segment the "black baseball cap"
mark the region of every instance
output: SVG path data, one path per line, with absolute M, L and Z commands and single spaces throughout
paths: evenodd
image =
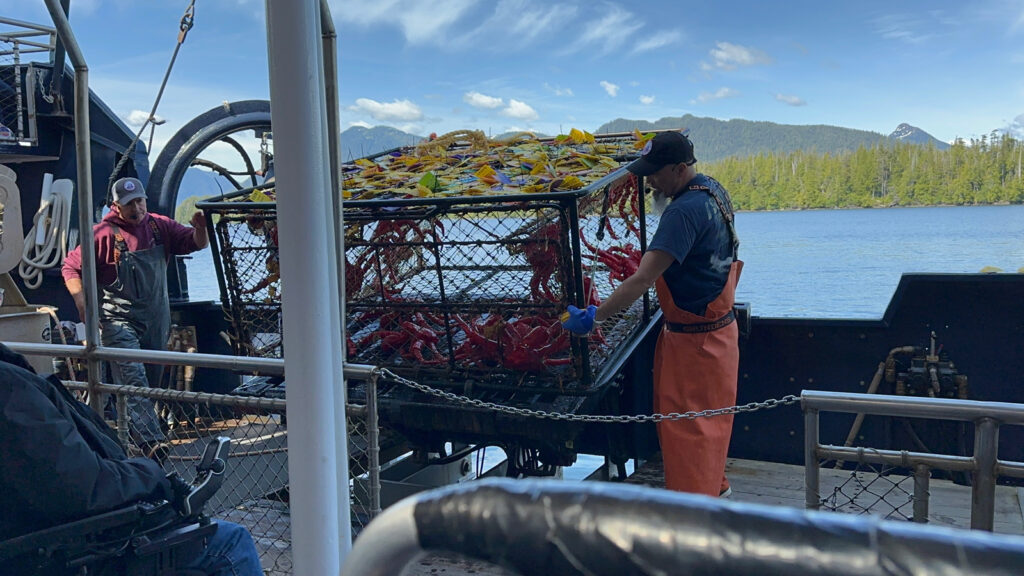
M 137 198 L 144 198 L 147 194 L 140 180 L 132 177 L 126 177 L 118 180 L 113 184 L 112 189 L 113 201 L 121 205 L 124 205 Z
M 675 131 L 659 133 L 647 142 L 639 158 L 630 164 L 627 168 L 630 172 L 640 176 L 648 176 L 655 173 L 667 165 L 683 163 L 690 165 L 696 163 L 693 144 L 683 133 Z

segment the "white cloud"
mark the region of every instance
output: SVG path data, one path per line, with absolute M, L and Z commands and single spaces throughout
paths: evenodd
M 635 43 L 633 50 L 634 53 L 639 53 L 659 49 L 677 42 L 682 39 L 681 31 L 675 30 L 669 31 L 662 31 L 652 35 L 642 38 Z
M 557 86 L 553 86 L 546 82 L 544 84 L 544 88 L 552 92 L 557 96 L 566 96 L 570 97 L 574 95 L 573 91 L 569 88 L 562 88 Z
M 608 95 L 612 97 L 616 97 L 620 88 L 618 85 L 602 80 L 600 83 L 601 87 L 605 90 Z
M 500 112 L 505 116 L 522 120 L 529 122 L 538 119 L 539 117 L 538 113 L 530 106 L 524 102 L 514 99 L 510 99 L 507 107 Z
M 725 42 L 717 42 L 716 47 L 708 52 L 712 63 L 702 63 L 701 67 L 706 70 L 714 68 L 730 70 L 740 67 L 754 66 L 760 64 L 769 64 L 773 61 L 769 56 L 757 50 Z
M 419 0 L 415 2 L 404 2 L 400 0 L 331 0 L 330 5 L 332 12 L 338 21 L 368 27 L 376 25 L 394 26 L 401 29 L 407 41 L 412 45 L 429 44 L 445 44 L 450 36 L 445 32 L 469 10 L 474 6 L 476 0 Z
M 474 91 L 464 93 L 463 99 L 466 103 L 475 108 L 494 109 L 502 107 L 504 103 L 503 99 L 485 95 Z
M 899 14 L 881 16 L 873 20 L 876 33 L 888 40 L 895 40 L 911 44 L 919 44 L 931 38 L 933 33 L 918 31 L 922 29 L 928 29 L 930 25 L 916 18 Z
M 598 19 L 587 22 L 582 25 L 583 32 L 578 39 L 570 44 L 568 52 L 575 52 L 586 50 L 602 54 L 610 52 L 619 48 L 643 25 L 632 13 L 616 5 L 607 5 L 605 9 L 601 11 L 602 16 Z M 591 46 L 598 46 L 597 50 L 590 50 Z
M 731 88 L 723 87 L 712 93 L 710 92 L 703 92 L 696 98 L 696 102 L 704 103 L 716 100 L 738 96 L 739 92 Z
M 806 105 L 806 101 L 794 95 L 788 95 L 777 93 L 775 95 L 775 99 L 788 105 L 793 106 L 802 106 Z
M 355 101 L 355 105 L 349 107 L 349 110 L 366 114 L 379 121 L 417 121 L 423 117 L 423 113 L 417 105 L 408 100 L 396 100 L 390 103 L 382 103 L 368 98 L 360 98 Z
M 655 96 L 649 95 L 642 95 L 638 97 L 640 102 L 645 105 L 649 105 L 653 104 L 655 100 Z
M 367 122 L 363 121 L 353 121 L 348 123 L 349 127 L 357 127 L 355 126 L 366 128 L 372 128 L 372 125 Z
M 128 125 L 134 127 L 141 127 L 146 122 L 150 115 L 149 112 L 136 109 L 130 112 L 125 120 Z M 160 125 L 167 121 L 159 115 L 154 115 L 155 124 Z
M 495 39 L 504 37 L 514 41 L 514 48 L 524 48 L 537 38 L 559 26 L 576 19 L 577 7 L 552 3 L 536 2 L 529 0 L 501 0 L 496 6 L 493 14 L 475 30 L 467 40 L 476 40 L 483 39 L 494 46 Z M 508 47 L 508 43 L 502 42 L 501 47 Z

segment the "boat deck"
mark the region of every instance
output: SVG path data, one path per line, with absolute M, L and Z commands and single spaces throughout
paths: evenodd
M 727 465 L 727 474 L 733 492 L 731 501 L 801 508 L 805 507 L 804 467 L 800 466 L 748 460 L 730 459 Z M 852 496 L 859 490 L 863 497 L 856 498 L 861 507 L 872 509 L 867 513 L 880 515 L 899 520 L 912 515 L 912 504 L 909 499 L 912 488 L 912 479 L 895 484 L 902 476 L 864 487 L 877 477 L 873 472 L 857 472 L 859 478 L 853 478 L 854 471 L 822 468 L 820 474 L 820 493 L 824 499 L 840 490 L 844 494 Z M 932 478 L 929 487 L 929 524 L 970 529 L 972 487 L 960 485 L 948 480 Z M 1022 488 L 1007 486 L 996 486 L 994 533 L 1024 535 L 1024 513 L 1021 506 Z M 654 459 L 643 464 L 626 482 L 660 488 L 665 487 L 661 459 Z M 838 511 L 850 513 L 855 507 L 847 503 Z

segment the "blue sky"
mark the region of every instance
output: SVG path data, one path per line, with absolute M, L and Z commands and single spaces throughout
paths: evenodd
M 1024 138 L 1024 0 L 938 1 L 881 1 L 699 2 L 680 0 L 629 2 L 522 0 L 331 0 L 331 6 L 339 36 L 340 99 L 342 125 L 388 125 L 421 135 L 479 128 L 493 134 L 517 130 L 563 133 L 574 127 L 591 130 L 616 117 L 649 120 L 686 114 L 724 119 L 739 118 L 788 124 L 829 124 L 889 134 L 902 121 L 920 127 L 941 140 L 976 137 L 1002 128 Z M 269 96 L 263 1 L 250 0 L 196 0 L 195 24 L 181 50 L 158 114 L 168 121 L 156 131 L 155 149 L 191 118 L 223 102 Z M 90 68 L 91 87 L 122 117 L 133 122 L 149 111 L 173 50 L 185 0 L 71 0 L 71 20 Z M 0 16 L 42 23 L 50 22 L 42 0 L 0 0 Z

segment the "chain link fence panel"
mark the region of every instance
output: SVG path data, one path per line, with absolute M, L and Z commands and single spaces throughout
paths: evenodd
M 886 519 L 909 521 L 913 520 L 914 487 L 914 478 L 890 466 L 859 462 L 853 471 L 844 472 L 845 476 L 837 475 L 831 477 L 830 484 L 834 484 L 829 494 L 822 497 L 822 509 L 856 515 L 869 515 L 880 516 Z
M 196 475 L 195 469 L 209 440 L 222 435 L 231 439 L 230 454 L 224 484 L 205 506 L 205 513 L 212 518 L 226 520 L 245 526 L 254 537 L 266 574 L 276 576 L 292 575 L 292 565 L 288 477 L 287 420 L 284 400 L 105 385 L 103 390 L 112 390 L 104 415 L 117 433 L 130 456 L 158 457 L 167 473 L 176 472 L 188 481 Z M 351 518 L 353 534 L 357 535 L 380 510 L 376 419 L 367 405 L 349 404 L 347 414 Z M 140 445 L 136 431 L 126 415 L 125 400 L 129 395 L 151 399 L 167 440 L 160 445 Z M 80 383 L 68 383 L 69 387 L 81 394 L 86 388 Z M 368 392 L 369 402 L 375 411 L 375 396 Z
M 29 25 L 0 17 L 0 145 L 29 141 L 34 139 L 34 103 L 36 82 L 45 99 L 49 97 L 42 88 L 43 71 L 32 66 L 32 62 L 48 62 L 55 43 L 55 33 L 48 28 Z

